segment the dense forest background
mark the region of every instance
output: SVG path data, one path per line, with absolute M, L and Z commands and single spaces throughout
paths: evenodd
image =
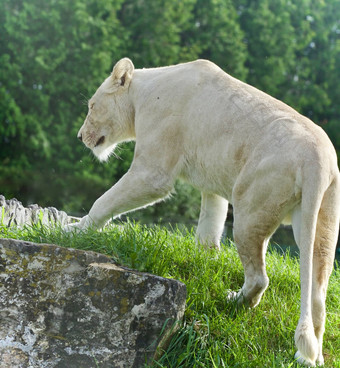
M 122 145 L 118 153 L 120 159 L 112 158 L 106 163 L 98 163 L 91 153 L 76 139 L 76 135 L 87 113 L 87 101 L 105 77 L 109 75 L 115 62 L 125 56 L 131 58 L 137 68 L 167 65 L 202 58 L 210 59 L 230 74 L 253 85 L 286 102 L 324 128 L 340 153 L 340 0 L 71 0 L 0 0 L 0 193 L 9 198 L 16 197 L 25 204 L 37 203 L 43 206 L 53 206 L 78 215 L 89 210 L 93 201 L 113 184 L 128 170 L 133 154 L 133 143 Z M 135 215 L 153 218 L 195 218 L 199 210 L 199 193 L 182 183 L 177 183 L 175 198 Z

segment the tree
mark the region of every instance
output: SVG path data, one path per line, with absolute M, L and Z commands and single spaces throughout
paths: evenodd
M 189 28 L 183 32 L 183 43 L 189 48 L 194 47 L 198 52 L 199 57 L 208 59 L 214 62 L 229 73 L 240 79 L 246 79 L 247 71 L 244 64 L 247 57 L 247 53 L 245 45 L 243 41 L 244 34 L 240 27 L 238 16 L 231 0 L 196 0 L 195 4 L 192 11 L 193 14 L 191 23 Z
M 289 0 L 233 0 L 240 18 L 241 27 L 245 35 L 245 40 L 248 50 L 248 56 L 245 64 L 248 70 L 247 82 L 284 101 L 323 127 L 330 136 L 338 151 L 340 150 L 339 121 L 339 90 L 336 85 L 340 75 L 339 21 L 340 11 L 340 3 L 336 0 L 325 1 L 313 0 L 302 0 L 297 3 Z
M 81 145 L 74 147 L 76 134 L 87 110 L 83 105 L 84 96 L 90 96 L 112 67 L 113 53 L 117 58 L 122 42 L 119 36 L 122 29 L 115 15 L 122 2 L 114 0 L 58 1 L 33 0 L 29 2 L 20 0 L 1 0 L 0 5 L 1 23 L 0 56 L 0 74 L 2 78 L 0 87 L 1 119 L 0 186 L 5 189 L 5 194 L 10 197 L 20 194 L 21 198 L 26 201 L 38 201 L 43 205 L 51 205 L 62 206 L 76 194 L 81 180 L 84 194 L 95 197 L 102 188 L 98 189 L 91 195 L 95 182 L 98 186 L 104 170 L 102 166 L 95 167 L 90 157 L 82 159 L 87 163 L 79 161 L 83 154 Z M 68 180 L 75 176 L 75 180 Z
M 198 47 L 183 47 L 181 40 L 181 35 L 190 25 L 192 21 L 192 10 L 195 0 L 125 0 L 119 15 L 119 18 L 124 29 L 124 50 L 127 56 L 129 56 L 137 67 L 150 67 L 168 65 L 197 58 L 198 54 Z
M 261 0 L 257 1 L 245 0 L 233 0 L 239 16 L 241 28 L 245 34 L 244 39 L 248 52 L 245 64 L 248 70 L 247 82 L 266 92 L 279 98 L 283 98 L 282 93 L 281 86 L 287 79 L 290 69 L 293 67 L 295 60 L 294 54 L 296 46 L 294 40 L 295 34 L 290 19 L 291 12 L 295 10 L 293 3 L 285 0 Z

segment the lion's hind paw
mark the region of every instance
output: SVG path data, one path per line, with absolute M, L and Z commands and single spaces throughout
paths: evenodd
M 244 303 L 244 299 L 242 291 L 241 290 L 238 292 L 234 291 L 230 291 L 227 296 L 227 301 L 231 302 L 235 302 L 240 305 Z

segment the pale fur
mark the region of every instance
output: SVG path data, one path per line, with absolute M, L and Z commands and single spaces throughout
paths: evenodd
M 325 300 L 328 281 L 332 268 L 339 226 L 340 206 L 340 179 L 335 150 L 323 130 L 288 106 L 264 93 L 228 75 L 211 62 L 203 60 L 163 68 L 135 70 L 131 60 L 124 58 L 116 64 L 111 75 L 101 85 L 89 102 L 89 113 L 78 135 L 100 160 L 106 160 L 120 141 L 136 140 L 134 160 L 127 174 L 95 202 L 89 213 L 74 227 L 79 230 L 91 226 L 102 227 L 108 220 L 121 214 L 153 203 L 167 196 L 172 189 L 176 178 L 181 178 L 202 191 L 201 212 L 196 237 L 201 244 L 218 247 L 227 213 L 228 201 L 234 205 L 234 238 L 245 272 L 245 283 L 235 297 L 253 307 L 258 304 L 268 284 L 265 266 L 265 254 L 268 240 L 281 222 L 292 222 L 295 238 L 301 253 L 301 316 L 295 335 L 298 351 L 296 357 L 302 363 L 312 366 L 323 363 L 322 343 L 325 321 Z

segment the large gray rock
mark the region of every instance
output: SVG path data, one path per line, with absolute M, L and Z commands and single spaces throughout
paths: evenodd
M 143 367 L 146 361 L 150 362 L 161 340 L 161 333 L 167 335 L 171 330 L 172 325 L 183 317 L 186 295 L 185 285 L 177 281 L 151 275 L 116 266 L 108 257 L 97 253 L 59 247 L 54 245 L 40 244 L 8 239 L 0 239 L 0 368 L 48 368 Z
M 43 208 L 36 204 L 29 205 L 28 207 L 24 207 L 21 202 L 14 198 L 7 201 L 4 196 L 0 194 L 0 221 L 3 225 L 8 226 L 14 225 L 21 226 L 25 224 L 31 224 L 40 222 L 45 225 L 52 223 L 59 223 L 63 225 L 67 224 L 73 221 L 73 218 L 68 216 L 64 211 L 60 211 L 53 207 Z

